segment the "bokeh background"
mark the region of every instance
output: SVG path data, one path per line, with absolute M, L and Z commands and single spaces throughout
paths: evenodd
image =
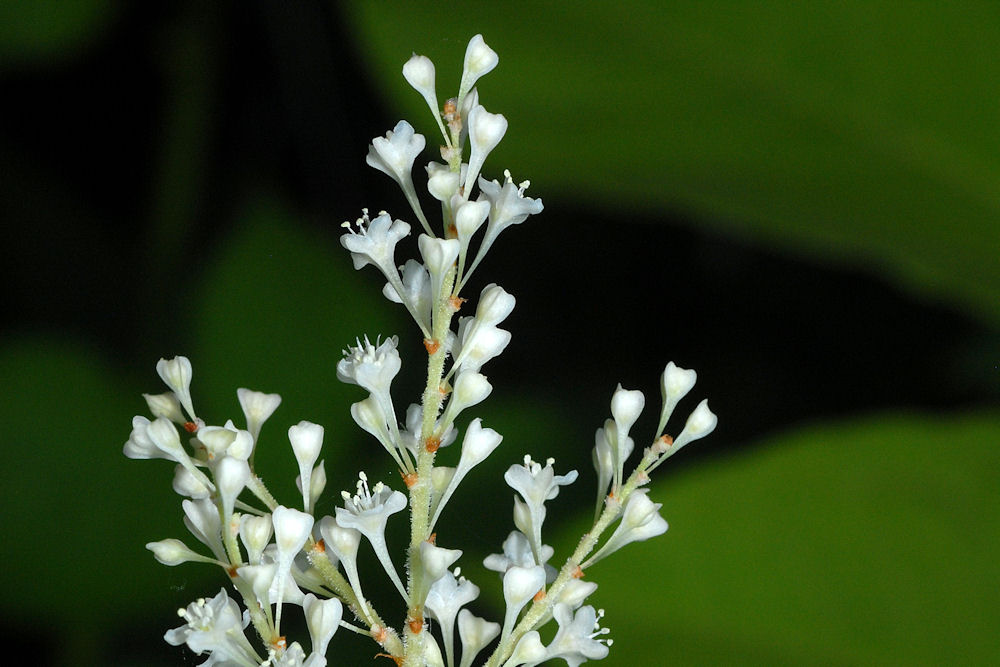
M 3 636 L 38 665 L 195 665 L 194 656 L 161 642 L 178 606 L 217 591 L 224 578 L 204 566 L 161 567 L 142 544 L 185 534 L 168 464 L 121 457 L 132 415 L 146 412 L 140 393 L 162 391 L 153 367 L 159 357 L 186 354 L 194 360 L 196 404 L 210 422 L 240 417 L 235 388 L 281 392 L 285 402 L 264 430 L 258 461 L 279 498 L 294 502 L 294 464 L 284 431 L 303 418 L 326 425 L 327 513 L 361 468 L 392 483 L 380 450 L 349 421 L 348 406 L 362 395 L 334 379 L 339 352 L 357 336 L 399 333 L 405 358 L 419 359 L 421 342 L 398 308 L 383 300 L 373 271 L 355 272 L 337 240 L 341 223 L 368 207 L 410 217 L 390 179 L 364 166 L 367 144 L 404 117 L 433 138 L 433 120 L 399 72 L 413 50 L 436 61 L 441 99 L 457 86 L 466 41 L 479 31 L 500 55 L 500 67 L 479 83 L 482 103 L 510 119 L 509 133 L 486 166 L 491 177 L 508 168 L 546 203 L 544 214 L 504 233 L 470 291 L 496 280 L 518 297 L 509 351 L 486 367 L 496 393 L 475 413 L 506 436 L 504 445 L 452 502 L 439 543 L 465 549 L 463 571 L 484 589 L 475 611 L 497 614 L 500 582 L 477 565 L 511 530 L 510 495 L 499 474 L 526 453 L 581 470 L 581 480 L 550 505 L 549 522 L 559 561 L 583 529 L 593 505 L 590 449 L 616 383 L 646 391 L 650 413 L 656 412 L 658 374 L 667 360 L 699 370 L 699 383 L 680 411 L 706 396 L 721 419 L 718 430 L 662 467 L 651 491 L 672 527 L 665 537 L 628 548 L 590 571 L 616 645 L 605 664 L 979 664 L 1000 662 L 995 630 L 1000 624 L 1000 216 L 1000 5 L 992 2 L 922 3 L 884 1 L 534 3 L 133 2 L 0 3 L 0 210 L 4 231 L 0 347 Z M 375 645 L 341 632 L 336 664 L 369 664 Z M 417 396 L 422 368 L 412 362 L 398 382 L 400 396 Z M 634 430 L 638 443 L 656 426 L 651 413 Z

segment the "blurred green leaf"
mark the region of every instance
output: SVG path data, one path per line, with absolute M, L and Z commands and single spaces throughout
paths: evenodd
M 665 537 L 631 546 L 590 569 L 586 574 L 600 585 L 593 602 L 608 609 L 607 623 L 618 650 L 634 664 L 707 664 L 733 663 L 800 664 L 988 664 L 1000 659 L 994 631 L 1000 622 L 1000 568 L 995 559 L 1000 550 L 1000 412 L 941 418 L 886 414 L 858 422 L 805 429 L 717 463 L 693 467 L 655 486 L 651 493 L 671 527 Z M 567 533 L 563 548 L 572 547 L 585 525 Z
M 104 360 L 88 348 L 56 339 L 9 340 L 0 351 L 0 386 L 5 387 L 0 416 L 4 428 L 4 451 L 9 461 L 0 474 L 0 495 L 6 502 L 0 560 L 15 567 L 16 576 L 8 577 L 2 601 L 6 614 L 26 619 L 53 618 L 71 633 L 96 635 L 108 618 L 134 613 L 164 598 L 165 571 L 142 546 L 147 542 L 184 534 L 178 497 L 169 489 L 174 469 L 164 461 L 130 461 L 121 454 L 133 415 L 148 412 L 139 391 L 114 374 Z M 148 391 L 159 391 L 153 360 L 148 367 Z
M 112 24 L 117 14 L 117 4 L 104 0 L 71 0 L 63 2 L 38 2 L 14 0 L 0 3 L 0 69 L 43 63 L 49 63 L 77 56 L 80 51 L 98 40 Z
M 989 2 L 918 4 L 897 1 L 667 3 L 650 0 L 623 4 L 539 2 L 511 11 L 494 10 L 485 24 L 480 11 L 442 12 L 438 4 L 424 0 L 398 5 L 356 2 L 348 6 L 358 40 L 389 104 L 431 137 L 435 133 L 429 112 L 399 74 L 403 63 L 415 49 L 436 61 L 441 100 L 456 91 L 466 39 L 480 31 L 500 55 L 500 67 L 479 82 L 486 108 L 507 115 L 511 129 L 485 171 L 493 178 L 510 165 L 516 179 L 531 177 L 535 196 L 570 195 L 622 217 L 637 211 L 680 210 L 721 230 L 834 260 L 888 270 L 900 283 L 934 298 L 956 301 L 994 323 L 1000 322 L 1000 145 L 994 92 L 1000 72 L 1000 4 Z

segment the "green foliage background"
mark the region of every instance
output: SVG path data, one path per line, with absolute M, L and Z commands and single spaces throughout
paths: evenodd
M 500 68 L 481 84 L 485 104 L 510 119 L 510 133 L 490 162 L 495 170 L 509 164 L 557 214 L 561 204 L 611 221 L 606 234 L 647 234 L 649 224 L 675 224 L 831 270 L 877 275 L 907 300 L 958 315 L 977 333 L 963 344 L 964 362 L 927 374 L 958 397 L 946 407 L 901 405 L 799 417 L 759 433 L 718 432 L 732 447 L 688 460 L 652 485 L 672 529 L 664 538 L 629 548 L 591 571 L 616 644 L 607 664 L 982 664 L 1000 661 L 994 630 L 1000 623 L 1000 411 L 997 407 L 1000 336 L 1000 127 L 995 93 L 1000 74 L 1000 6 L 990 2 L 935 5 L 903 2 L 622 3 L 535 2 L 517 8 L 486 5 L 454 11 L 432 2 L 259 5 L 259 19 L 293 16 L 302 44 L 318 44 L 309 11 L 339 22 L 353 56 L 332 66 L 357 71 L 369 87 L 354 93 L 339 79 L 335 106 L 347 114 L 330 123 L 375 123 L 375 133 L 330 130 L 351 160 L 337 165 L 344 190 L 369 177 L 361 160 L 367 140 L 402 117 L 425 119 L 426 110 L 398 73 L 414 49 L 436 61 L 440 87 L 457 81 L 467 37 L 480 31 L 501 56 Z M 345 415 L 357 392 L 336 383 L 333 370 L 341 349 L 359 335 L 399 332 L 412 350 L 419 345 L 400 313 L 379 298 L 374 275 L 355 272 L 336 240 L 339 220 L 356 214 L 357 195 L 318 211 L 268 174 L 235 170 L 221 205 L 203 188 L 217 146 L 220 57 L 226 37 L 246 27 L 235 6 L 190 4 L 157 11 L 151 52 L 164 90 L 150 155 L 148 191 L 121 195 L 140 216 L 111 227 L 71 175 L 55 177 L 11 130 L 0 145 L 5 225 L 13 228 L 5 275 L 16 303 L 36 303 L 33 317 L 8 317 L 0 344 L 2 446 L 8 462 L 0 476 L 6 538 L 0 548 L 8 582 L 2 603 L 7 634 L 59 638 L 52 662 L 83 664 L 176 664 L 179 653 L 148 646 L 173 622 L 171 611 L 223 583 L 194 565 L 164 573 L 141 544 L 184 533 L 166 465 L 125 461 L 120 452 L 132 415 L 145 411 L 139 393 L 159 391 L 153 367 L 158 357 L 186 352 L 195 362 L 195 398 L 213 421 L 238 416 L 236 386 L 279 392 L 285 398 L 259 457 L 281 497 L 294 498 L 292 460 L 283 441 L 285 428 L 303 418 L 325 424 L 330 491 L 349 487 L 357 467 L 388 472 Z M 486 421 L 505 434 L 509 448 L 481 478 L 481 497 L 467 490 L 457 503 L 499 494 L 498 521 L 509 521 L 507 493 L 492 478 L 527 451 L 543 457 L 551 447 L 563 465 L 589 470 L 588 433 L 602 421 L 605 404 L 581 405 L 549 395 L 559 379 L 516 376 L 516 390 L 499 388 Z M 9 85 L 89 59 L 135 21 L 135 8 L 82 0 L 59 8 L 6 2 L 0 10 L 0 71 Z M 497 594 L 475 564 L 507 532 L 458 513 L 451 518 L 469 537 L 465 568 L 496 604 Z M 590 511 L 588 490 L 558 498 L 549 517 L 565 516 L 577 500 L 587 506 L 557 542 L 563 550 L 573 543 Z M 276 58 L 322 59 L 330 53 L 278 42 L 266 52 Z M 738 364 L 715 383 L 754 393 L 758 380 Z M 51 274 L 72 283 L 75 270 L 99 293 L 54 289 Z M 618 281 L 629 257 L 586 268 Z M 568 293 L 578 309 L 614 309 L 596 298 Z M 855 369 L 858 389 L 881 373 L 876 366 Z M 530 249 L 530 227 L 500 240 Z M 62 112 L 71 117 L 87 100 L 68 100 Z M 523 321 L 545 328 L 545 312 L 534 312 Z M 564 252 L 575 252 L 574 229 L 566 228 Z M 504 285 L 500 261 L 483 268 Z M 84 311 L 101 324 L 57 315 Z M 897 330 L 901 346 L 922 331 Z M 785 387 L 785 392 L 809 395 L 816 387 Z

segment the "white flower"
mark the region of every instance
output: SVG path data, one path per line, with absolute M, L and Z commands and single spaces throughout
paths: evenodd
M 398 338 L 394 336 L 373 344 L 366 336 L 363 342 L 358 339 L 356 346 L 350 346 L 343 352 L 344 358 L 337 363 L 337 376 L 342 382 L 359 385 L 378 398 L 384 407 L 388 399 L 391 383 L 400 370 L 401 362 L 397 348 Z
M 552 466 L 554 459 L 548 459 L 544 467 L 526 455 L 523 464 L 511 466 L 504 475 L 505 480 L 523 499 L 530 517 L 530 524 L 525 531 L 537 561 L 540 560 L 541 548 L 541 528 L 546 512 L 544 502 L 553 499 L 558 495 L 559 487 L 567 485 L 575 481 L 578 475 L 577 471 L 573 470 L 564 475 L 556 476 Z
M 501 286 L 491 283 L 482 290 L 477 307 L 475 318 L 485 324 L 496 325 L 505 319 L 512 311 L 516 302 L 515 297 L 506 291 Z
M 471 238 L 487 219 L 490 208 L 489 202 L 483 201 L 464 201 L 457 208 L 455 212 L 455 225 L 458 238 L 464 251 L 468 246 Z
M 202 478 L 197 477 L 182 465 L 179 464 L 175 466 L 175 472 L 172 484 L 172 489 L 179 495 L 192 499 L 207 498 L 211 495 L 212 491 L 204 482 Z
M 353 404 L 350 409 L 351 415 L 355 422 L 364 430 L 375 437 L 386 450 L 394 459 L 401 470 L 409 470 L 411 466 L 404 462 L 394 443 L 393 436 L 390 432 L 390 427 L 387 420 L 392 418 L 394 427 L 398 429 L 393 415 L 387 415 L 374 395 Z
M 214 473 L 221 504 L 222 515 L 226 521 L 232 516 L 237 498 L 250 479 L 251 473 L 247 460 L 224 456 L 215 466 Z
M 286 580 L 291 570 L 292 562 L 310 536 L 314 523 L 314 519 L 312 515 L 290 508 L 279 506 L 272 512 L 272 520 L 277 550 L 277 573 L 274 579 L 277 583 L 277 591 L 273 600 L 277 605 L 277 610 L 275 622 L 276 628 L 280 623 L 286 586 Z
M 490 234 L 494 237 L 510 225 L 522 223 L 528 216 L 540 213 L 544 209 L 541 200 L 523 196 L 530 183 L 526 182 L 515 185 L 509 171 L 504 171 L 505 178 L 502 185 L 495 179 L 490 181 L 480 178 L 478 183 L 485 199 L 491 203 L 491 211 L 489 227 L 496 230 Z
M 471 150 L 467 175 L 463 182 L 466 194 L 470 193 L 478 177 L 487 156 L 498 144 L 506 132 L 508 125 L 506 118 L 501 114 L 494 114 L 486 111 L 482 105 L 478 105 L 472 108 L 468 118 L 469 141 L 471 145 Z
M 536 665 L 545 659 L 547 653 L 545 647 L 541 642 L 539 633 L 535 629 L 524 634 L 519 640 L 512 653 L 510 658 L 504 663 L 504 667 L 515 667 L 519 665 Z
M 457 416 L 465 409 L 479 403 L 489 396 L 492 390 L 492 386 L 484 375 L 470 370 L 461 370 L 455 380 L 453 390 L 447 406 L 441 418 L 441 422 L 448 425 L 452 424 Z
M 480 591 L 477 586 L 463 577 L 456 578 L 456 575 L 446 571 L 443 575 L 434 582 L 426 598 L 424 605 L 429 616 L 437 620 L 440 625 L 448 664 L 454 665 L 454 626 L 456 617 L 463 606 L 478 598 Z
M 341 245 L 351 253 L 354 267 L 357 271 L 368 264 L 376 265 L 394 286 L 400 282 L 394 258 L 396 244 L 410 232 L 410 225 L 401 220 L 392 220 L 388 213 L 383 212 L 373 220 L 369 219 L 367 211 L 363 211 L 363 216 L 356 221 L 357 232 L 346 221 L 343 226 L 348 231 L 340 237 Z
M 608 541 L 581 566 L 585 569 L 631 542 L 643 541 L 662 534 L 668 530 L 668 524 L 657 512 L 663 505 L 651 501 L 647 496 L 648 489 L 638 489 L 629 496 L 623 511 L 620 523 Z
M 464 98 L 479 78 L 493 70 L 498 64 L 498 54 L 486 44 L 481 34 L 476 34 L 468 44 L 464 60 L 463 73 L 460 86 L 459 99 Z
M 209 658 L 200 665 L 259 665 L 260 661 L 242 630 L 249 624 L 249 616 L 240 612 L 239 605 L 227 595 L 224 589 L 211 600 L 201 599 L 178 611 L 178 615 L 185 620 L 185 625 L 167 632 L 163 638 L 170 644 L 176 646 L 187 644 L 190 649 L 198 654 L 210 653 Z
M 539 565 L 531 567 L 513 566 L 507 569 L 503 577 L 503 591 L 506 604 L 506 612 L 501 637 L 501 643 L 509 636 L 514 626 L 515 621 L 523 608 L 535 595 L 544 589 L 546 578 L 545 568 Z
M 208 560 L 193 551 L 179 540 L 170 538 L 156 542 L 147 543 L 144 547 L 153 552 L 155 559 L 162 564 L 169 566 L 174 566 L 191 561 L 204 561 Z
M 481 323 L 473 317 L 465 317 L 460 319 L 457 339 L 460 343 L 454 352 L 455 358 L 454 367 L 472 371 L 478 372 L 484 364 L 502 353 L 511 340 L 510 332 L 491 325 Z
M 491 428 L 482 428 L 481 419 L 476 418 L 468 425 L 462 444 L 462 450 L 459 463 L 450 478 L 435 509 L 430 525 L 432 530 L 438 517 L 457 487 L 471 469 L 486 459 L 499 445 L 502 440 L 502 436 Z
M 158 447 L 149 436 L 148 429 L 151 422 L 147 417 L 137 415 L 133 417 L 132 423 L 133 427 L 129 437 L 123 448 L 123 452 L 126 457 L 133 459 L 148 459 L 159 458 L 176 461 L 175 458 Z
M 320 599 L 311 593 L 307 593 L 304 598 L 303 605 L 308 629 L 310 634 L 312 651 L 313 653 L 325 656 L 329 643 L 339 626 L 343 613 L 343 605 L 337 598 Z
M 172 392 L 168 392 L 155 395 L 143 394 L 151 413 L 155 417 L 165 417 L 178 424 L 184 424 L 187 420 L 182 411 L 180 403 L 176 395 Z
M 562 658 L 571 667 L 577 667 L 587 660 L 598 660 L 608 656 L 611 640 L 596 639 L 602 635 L 607 634 L 608 630 L 600 627 L 599 620 L 603 612 L 596 612 L 592 606 L 585 606 L 578 610 L 574 616 L 572 611 L 566 604 L 556 604 L 552 610 L 559 626 L 556 636 L 546 649 L 545 659 Z
M 554 553 L 554 548 L 549 545 L 542 545 L 537 559 L 529 540 L 522 532 L 515 530 L 510 533 L 502 544 L 503 554 L 492 554 L 486 557 L 483 562 L 484 567 L 490 570 L 504 573 L 513 566 L 526 567 L 532 567 L 536 565 L 544 565 L 546 573 L 546 581 L 550 582 L 554 580 L 558 571 L 552 566 L 548 564 Z
M 259 564 L 265 548 L 268 544 L 273 533 L 273 525 L 270 515 L 257 516 L 245 514 L 240 517 L 239 534 L 242 541 L 247 550 L 249 564 Z
M 307 512 L 311 510 L 311 472 L 320 454 L 324 435 L 324 427 L 304 420 L 295 425 L 291 426 L 288 431 L 288 437 L 298 464 L 300 473 L 299 477 L 304 501 L 304 508 Z
M 467 172 L 467 165 L 463 164 L 460 171 L 452 171 L 448 165 L 431 161 L 425 168 L 428 175 L 428 181 L 427 185 L 429 193 L 436 199 L 442 202 L 448 202 L 458 192 L 459 188 L 464 181 L 464 176 Z
M 462 554 L 462 550 L 445 549 L 429 541 L 420 542 L 420 559 L 426 581 L 432 584 L 437 581 L 447 573 L 449 567 L 455 563 Z
M 193 407 L 190 392 L 190 385 L 192 378 L 192 366 L 190 360 L 182 355 L 169 360 L 161 358 L 156 366 L 157 373 L 165 383 L 173 392 L 192 421 L 197 421 Z
M 602 500 L 607 492 L 608 486 L 613 478 L 616 470 L 615 457 L 612 452 L 612 444 L 609 440 L 607 427 L 597 429 L 595 433 L 595 446 L 592 452 L 592 461 L 598 476 L 597 493 L 597 509 L 599 513 Z M 614 421 L 607 420 L 613 428 Z
M 672 453 L 691 441 L 702 438 L 710 434 L 715 428 L 718 422 L 716 415 L 709 409 L 707 400 L 702 400 L 690 415 L 682 431 L 675 440 L 671 449 Z
M 615 428 L 611 429 L 605 428 L 606 437 L 608 437 L 615 468 L 614 473 L 614 483 L 612 490 L 616 495 L 623 482 L 625 461 L 635 446 L 629 435 L 629 431 L 639 416 L 644 406 L 644 396 L 639 390 L 625 390 L 619 383 L 611 401 L 611 411 L 613 416 Z
M 257 441 L 262 425 L 274 412 L 280 404 L 282 398 L 277 394 L 267 394 L 243 388 L 237 390 L 238 399 L 247 422 L 247 430 L 251 434 L 254 444 Z
M 389 516 L 404 509 L 407 503 L 405 494 L 390 489 L 379 482 L 369 489 L 366 476 L 362 471 L 357 487 L 357 493 L 353 496 L 345 491 L 341 493 L 345 503 L 345 508 L 336 507 L 336 523 L 343 528 L 354 528 L 366 537 L 371 544 L 380 562 L 402 596 L 406 600 L 407 594 L 392 563 L 385 540 L 385 528 Z
M 320 533 L 322 537 L 328 554 L 332 552 L 331 562 L 336 566 L 338 561 L 343 565 L 348 581 L 362 608 L 359 611 L 368 622 L 372 621 L 362 590 L 357 565 L 357 554 L 361 539 L 361 534 L 357 529 L 340 527 L 333 517 L 327 516 L 320 521 Z
M 425 139 L 422 135 L 415 133 L 414 129 L 406 120 L 400 120 L 393 130 L 387 132 L 385 137 L 377 137 L 372 141 L 366 161 L 371 166 L 385 173 L 395 180 L 405 191 L 408 187 L 412 190 L 412 182 L 411 171 L 414 160 L 425 147 Z
M 181 504 L 185 515 L 184 522 L 189 531 L 200 541 L 210 549 L 217 560 L 224 562 L 228 561 L 222 541 L 221 533 L 222 525 L 218 508 L 208 497 L 194 500 L 185 499 Z
M 476 616 L 464 608 L 458 612 L 458 622 L 459 632 L 462 644 L 462 656 L 460 667 L 470 667 L 476 655 L 492 641 L 500 632 L 500 625 Z
M 662 374 L 660 383 L 662 404 L 660 422 L 656 434 L 662 433 L 665 426 L 678 402 L 692 389 L 696 382 L 697 374 L 694 370 L 678 368 L 672 361 L 667 364 Z
M 445 277 L 457 260 L 461 247 L 458 239 L 450 239 L 434 238 L 422 233 L 418 238 L 418 246 L 431 280 L 431 295 L 435 300 L 447 295 L 441 294 Z
M 216 460 L 225 456 L 228 449 L 236 439 L 236 433 L 235 429 L 228 429 L 224 427 L 214 426 L 206 426 L 198 430 L 196 439 L 204 448 L 207 459 L 210 464 Z
M 383 288 L 383 295 L 392 302 L 404 304 L 422 331 L 429 331 L 431 326 L 431 311 L 433 303 L 430 278 L 425 266 L 413 259 L 408 259 L 403 267 L 400 287 L 402 292 L 397 291 L 397 287 L 388 281 Z
M 505 179 L 503 186 L 495 180 L 489 182 L 480 177 L 478 181 L 481 192 L 480 200 L 490 201 L 491 209 L 486 232 L 477 253 L 477 263 L 487 252 L 499 234 L 509 226 L 522 223 L 529 215 L 538 214 L 544 209 L 541 199 L 532 199 L 523 195 L 529 183 L 514 184 L 509 173 L 505 171 Z
M 440 116 L 440 112 L 436 94 L 435 79 L 435 68 L 433 62 L 425 56 L 415 54 L 403 65 L 402 72 L 405 79 L 425 100 L 435 116 Z
M 644 397 L 641 391 L 635 390 L 625 390 L 619 383 L 611 401 L 611 412 L 618 428 L 619 436 L 627 436 L 631 428 L 643 410 L 644 404 Z

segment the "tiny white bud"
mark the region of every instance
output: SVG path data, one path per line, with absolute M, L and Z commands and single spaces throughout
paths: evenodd
M 270 541 L 272 533 L 272 521 L 270 516 L 257 516 L 245 514 L 240 518 L 239 535 L 248 552 L 248 561 L 252 564 L 259 564 L 264 550 Z
M 505 134 L 509 124 L 503 115 L 490 113 L 483 106 L 479 105 L 471 110 L 468 121 L 469 133 L 469 139 L 471 147 L 468 171 L 464 180 L 465 194 L 470 193 L 478 178 L 486 158 L 491 151 L 496 147 Z
M 144 546 L 151 551 L 158 562 L 168 566 L 174 566 L 194 560 L 203 560 L 203 557 L 194 552 L 179 540 L 171 538 L 155 542 L 148 543 Z
M 251 435 L 254 442 L 258 439 L 262 425 L 274 412 L 280 404 L 282 398 L 277 394 L 267 394 L 243 388 L 237 390 L 238 399 L 247 422 L 247 429 Z
M 424 97 L 433 111 L 438 114 L 435 86 L 435 68 L 433 62 L 426 56 L 414 54 L 404 65 L 402 71 L 407 82 Z
M 182 424 L 187 421 L 183 414 L 180 404 L 176 396 L 173 392 L 166 392 L 166 393 L 154 395 L 146 394 L 142 394 L 153 417 L 164 417 L 176 423 Z
M 227 520 L 233 513 L 236 499 L 243 490 L 250 478 L 251 472 L 246 460 L 226 456 L 221 459 L 215 467 L 214 474 L 220 497 L 222 502 L 223 516 Z
M 458 613 L 458 625 L 462 646 L 462 667 L 467 667 L 471 665 L 476 655 L 499 635 L 501 629 L 499 624 L 476 616 L 466 609 L 461 609 Z
M 299 466 L 299 475 L 305 511 L 311 510 L 311 473 L 322 447 L 324 432 L 324 427 L 304 420 L 295 425 L 291 426 L 288 431 L 288 436 L 295 456 Z
M 497 66 L 499 59 L 497 53 L 486 44 L 481 34 L 477 34 L 470 40 L 466 51 L 460 88 L 460 98 L 465 96 L 479 78 L 491 71 Z
M 621 436 L 627 435 L 644 408 L 644 396 L 640 390 L 625 390 L 619 383 L 611 401 L 611 411 Z
M 337 598 L 320 599 L 311 593 L 307 593 L 302 601 L 307 625 L 310 635 L 313 653 L 322 656 L 326 655 L 329 643 L 339 626 L 343 613 L 343 605 Z
M 420 545 L 421 564 L 427 577 L 426 581 L 430 583 L 435 582 L 442 577 L 445 573 L 458 559 L 462 555 L 463 551 L 442 548 L 435 545 L 428 541 L 424 541 Z
M 279 553 L 279 560 L 287 556 L 292 557 L 302 548 L 308 538 L 313 525 L 314 519 L 311 515 L 292 508 L 279 506 L 272 512 L 272 520 L 277 548 Z
M 460 204 L 455 215 L 455 224 L 459 239 L 463 244 L 467 246 L 469 240 L 482 225 L 486 220 L 491 207 L 488 201 L 467 201 Z
M 430 162 L 426 168 L 428 179 L 427 186 L 430 193 L 435 199 L 444 202 L 449 200 L 458 190 L 461 184 L 461 173 L 452 171 L 447 165 L 434 162 Z
M 433 238 L 422 233 L 418 239 L 418 246 L 425 265 L 432 277 L 442 275 L 455 263 L 458 256 L 460 247 L 458 240 L 452 239 Z
M 684 428 L 680 434 L 674 441 L 671 451 L 675 451 L 689 442 L 702 438 L 710 434 L 715 428 L 718 422 L 717 416 L 708 408 L 707 398 L 700 402 L 693 412 L 689 416 Z
M 657 433 L 662 433 L 678 402 L 692 389 L 696 382 L 697 374 L 695 370 L 678 368 L 672 361 L 667 364 L 662 374 L 660 383 L 662 404 L 660 420 Z
M 501 286 L 491 283 L 482 290 L 476 313 L 476 319 L 483 323 L 495 325 L 504 320 L 512 311 L 515 305 L 515 297 L 504 290 Z
M 161 358 L 156 366 L 157 373 L 168 387 L 172 390 L 192 421 L 196 419 L 190 396 L 190 385 L 192 378 L 192 366 L 190 360 L 182 355 L 169 360 Z
M 215 426 L 207 426 L 200 429 L 197 434 L 197 439 L 204 446 L 210 461 L 225 456 L 227 450 L 234 441 L 236 437 L 236 432 L 227 428 Z
M 447 421 L 453 421 L 455 416 L 464 409 L 477 404 L 489 396 L 492 390 L 492 386 L 484 375 L 471 371 L 461 371 L 455 381 L 451 398 L 448 405 L 447 412 L 451 418 Z
M 507 663 L 514 665 L 531 664 L 536 664 L 547 657 L 547 651 L 541 641 L 539 633 L 533 630 L 524 634 L 518 642 L 513 651 L 513 652 Z

